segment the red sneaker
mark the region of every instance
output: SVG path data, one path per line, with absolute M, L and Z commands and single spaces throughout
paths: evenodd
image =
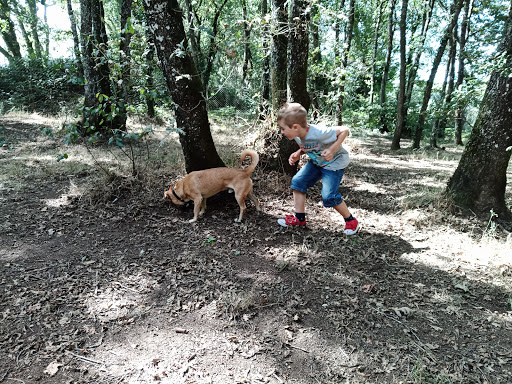
M 355 219 L 345 223 L 345 225 L 344 234 L 349 235 L 353 235 L 357 233 L 360 228 L 360 225 L 357 219 Z
M 298 220 L 295 215 L 286 215 L 286 219 L 278 219 L 278 224 L 284 227 L 288 227 L 293 226 L 291 227 L 300 226 L 306 226 L 306 220 L 302 221 Z

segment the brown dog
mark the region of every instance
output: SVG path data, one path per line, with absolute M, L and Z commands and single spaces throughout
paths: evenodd
M 191 172 L 164 192 L 164 198 L 169 198 L 175 205 L 183 205 L 188 201 L 194 201 L 194 217 L 188 222 L 195 222 L 205 212 L 206 206 L 206 199 L 226 189 L 234 189 L 235 197 L 240 207 L 240 213 L 238 218 L 234 222 L 240 222 L 246 210 L 246 206 L 245 201 L 247 197 L 255 204 L 257 210 L 261 211 L 259 200 L 253 195 L 253 184 L 250 175 L 254 170 L 259 160 L 258 154 L 254 150 L 246 149 L 241 153 L 241 162 L 248 156 L 251 157 L 251 164 L 245 169 L 221 167 Z

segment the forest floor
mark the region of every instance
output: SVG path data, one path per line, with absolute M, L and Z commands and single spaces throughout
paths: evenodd
M 445 151 L 389 151 L 390 139 L 376 134 L 355 135 L 346 140 L 353 157 L 340 188 L 352 212 L 364 225 L 358 235 L 345 237 L 339 217 L 319 205 L 319 188 L 314 188 L 308 198 L 308 228 L 280 228 L 275 220 L 293 210 L 288 178 L 268 171 L 262 161 L 253 175 L 256 193 L 264 210 L 259 214 L 250 203 L 242 224 L 233 223 L 239 209 L 233 197 L 211 198 L 204 218 L 191 225 L 192 208 L 178 208 L 162 198 L 163 191 L 185 173 L 176 136 L 148 143 L 150 160 L 140 158 L 143 178 L 117 177 L 107 179 L 97 165 L 120 172 L 126 165 L 126 155 L 100 147 L 64 146 L 61 138 L 42 135 L 42 127 L 57 127 L 59 121 L 34 115 L 0 116 L 0 137 L 4 143 L 0 153 L 0 383 L 453 383 L 512 383 L 512 246 L 511 225 L 447 210 L 441 194 L 459 159 L 462 149 L 448 145 Z M 234 166 L 241 149 L 255 139 L 251 127 L 237 119 L 213 125 L 213 135 L 221 157 Z M 69 157 L 57 163 L 56 159 L 64 151 Z M 506 201 L 512 205 L 510 182 Z

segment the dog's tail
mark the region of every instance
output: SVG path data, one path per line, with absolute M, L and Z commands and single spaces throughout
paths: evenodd
M 253 172 L 257 165 L 259 160 L 259 155 L 253 150 L 249 149 L 245 149 L 241 154 L 241 161 L 243 162 L 247 156 L 251 157 L 251 162 L 249 166 L 245 169 L 245 172 L 249 175 Z

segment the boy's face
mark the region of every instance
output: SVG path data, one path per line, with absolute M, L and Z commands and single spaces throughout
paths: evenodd
M 291 140 L 298 136 L 298 132 L 297 125 L 295 124 L 291 126 L 291 127 L 287 125 L 284 119 L 281 119 L 277 122 L 280 128 L 281 134 Z

